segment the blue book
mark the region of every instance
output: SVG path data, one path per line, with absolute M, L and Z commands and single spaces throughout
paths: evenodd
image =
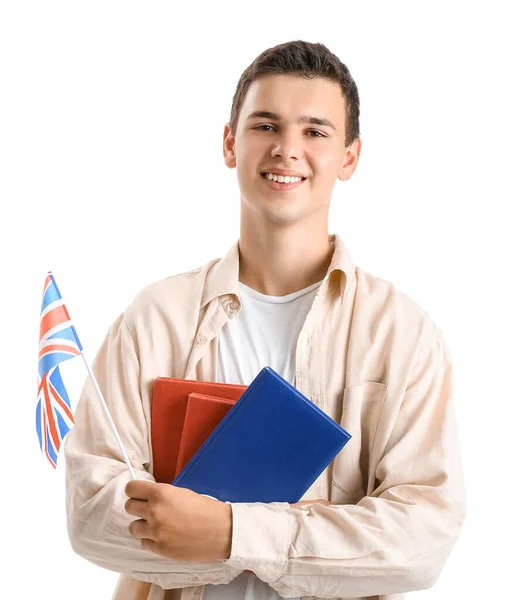
M 264 367 L 189 462 L 171 484 L 228 502 L 298 502 L 314 482 L 349 440 L 350 434 L 271 368 Z

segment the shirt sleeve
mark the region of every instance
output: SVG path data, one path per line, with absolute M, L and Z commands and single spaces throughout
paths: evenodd
M 149 582 L 163 583 L 166 588 L 181 587 L 183 580 L 195 581 L 196 577 L 185 578 L 185 573 L 201 574 L 204 580 L 207 574 L 232 570 L 221 561 L 200 564 L 175 561 L 157 555 L 142 548 L 140 541 L 129 533 L 128 526 L 136 518 L 126 513 L 124 507 L 127 497 L 124 490 L 131 477 L 111 429 L 99 397 L 88 376 L 75 412 L 75 425 L 65 438 L 64 451 L 66 467 L 66 503 L 68 536 L 74 551 L 95 565 Z M 143 382 L 137 344 L 128 326 L 123 314 L 113 324 L 95 359 L 92 368 L 137 478 L 154 482 L 153 476 L 145 469 L 150 462 L 149 427 L 150 404 L 148 392 L 141 391 L 147 383 Z
M 298 508 L 258 503 L 233 503 L 233 534 L 231 555 L 226 564 L 252 570 L 283 597 L 317 596 L 324 598 L 349 598 L 401 593 L 430 587 L 436 580 L 457 538 L 466 513 L 466 505 L 459 451 L 459 443 L 452 397 L 452 366 L 446 345 L 439 332 L 434 332 L 433 341 L 418 353 L 383 453 L 375 468 L 376 488 L 356 504 L 330 505 L 311 504 Z

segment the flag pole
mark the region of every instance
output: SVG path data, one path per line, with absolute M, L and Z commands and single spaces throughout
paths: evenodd
M 121 451 L 130 473 L 132 479 L 135 480 L 137 479 L 132 466 L 126 452 L 125 448 L 122 443 L 117 430 L 110 413 L 101 391 L 94 375 L 82 351 L 81 350 L 81 355 L 92 381 L 99 396 L 111 427 L 116 440 Z

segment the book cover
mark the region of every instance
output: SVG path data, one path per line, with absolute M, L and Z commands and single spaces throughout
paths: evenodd
M 176 469 L 176 476 L 181 471 L 192 458 L 233 406 L 235 402 L 235 400 L 197 393 L 190 393 L 188 397 L 187 407 L 183 427 L 178 458 Z
M 247 388 L 247 386 L 161 377 L 154 381 L 152 396 L 151 431 L 153 473 L 156 481 L 163 483 L 172 483 L 175 477 L 189 395 L 194 392 L 213 395 L 236 401 Z
M 334 421 L 300 392 L 269 367 L 265 367 L 229 411 L 189 462 L 182 470 L 172 483 L 179 486 L 229 502 L 297 502 L 350 439 L 350 434 Z

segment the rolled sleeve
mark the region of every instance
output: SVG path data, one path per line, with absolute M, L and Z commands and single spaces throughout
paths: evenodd
M 233 524 L 232 533 L 232 548 L 230 558 L 223 562 L 233 568 L 250 570 L 256 573 L 260 579 L 268 582 L 277 580 L 283 572 L 287 564 L 292 536 L 291 528 L 293 522 L 290 515 L 287 511 L 291 506 L 287 503 L 272 503 L 268 505 L 261 503 L 232 503 Z

